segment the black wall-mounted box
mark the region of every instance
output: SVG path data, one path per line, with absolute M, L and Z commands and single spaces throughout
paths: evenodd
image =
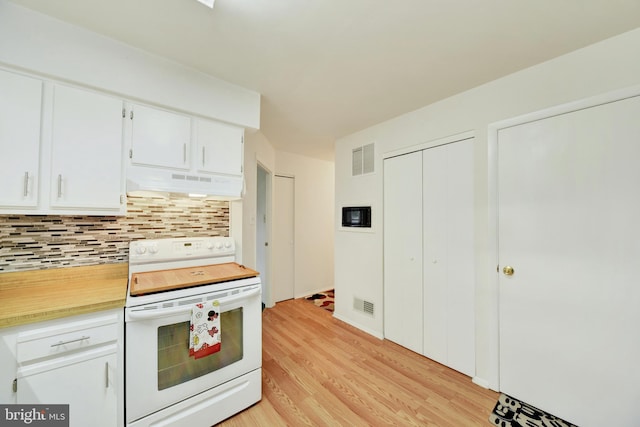
M 348 227 L 371 228 L 371 206 L 359 206 L 357 207 L 342 207 L 342 227 Z

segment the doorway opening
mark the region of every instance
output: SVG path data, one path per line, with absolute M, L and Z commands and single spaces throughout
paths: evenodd
M 261 273 L 262 291 L 262 299 L 263 307 L 273 307 L 270 289 L 270 272 L 271 260 L 269 244 L 271 227 L 271 189 L 272 175 L 270 171 L 258 163 L 257 168 L 256 215 L 255 221 L 256 235 L 256 264 L 257 270 Z
M 294 265 L 295 253 L 295 229 L 294 225 L 295 215 L 295 180 L 293 176 L 275 175 L 274 184 L 274 216 L 273 227 L 274 231 L 273 238 L 273 276 L 272 297 L 274 303 L 295 298 L 295 270 Z

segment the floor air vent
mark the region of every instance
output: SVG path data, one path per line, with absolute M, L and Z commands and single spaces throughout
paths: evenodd
M 374 315 L 374 304 L 371 302 L 357 298 L 354 297 L 354 301 L 353 303 L 354 309 L 370 315 Z

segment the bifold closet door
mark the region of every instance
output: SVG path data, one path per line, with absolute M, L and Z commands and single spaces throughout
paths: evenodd
M 423 302 L 422 265 L 422 152 L 416 152 L 384 160 L 384 314 L 384 334 L 386 338 L 418 353 L 422 353 Z
M 454 369 L 471 376 L 475 374 L 474 310 L 475 300 L 474 237 L 473 138 L 424 150 L 422 175 L 423 203 L 423 305 L 424 309 L 423 348 L 424 355 Z

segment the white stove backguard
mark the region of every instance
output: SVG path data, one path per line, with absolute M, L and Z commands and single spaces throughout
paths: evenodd
M 164 239 L 151 239 L 132 241 L 129 248 L 129 266 L 135 272 L 139 272 L 138 268 L 145 269 L 170 269 L 164 264 L 177 264 L 200 260 L 206 264 L 213 264 L 229 261 L 220 261 L 220 258 L 235 258 L 235 240 L 231 237 L 217 237 L 172 238 Z

